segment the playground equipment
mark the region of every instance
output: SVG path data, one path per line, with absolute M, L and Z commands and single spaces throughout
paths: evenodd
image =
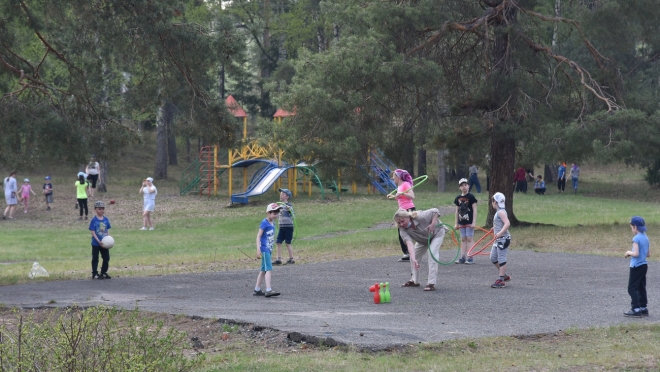
M 266 193 L 271 187 L 275 191 L 282 186 L 282 181 L 286 182 L 286 187 L 292 191 L 294 198 L 298 194 L 298 186 L 311 197 L 313 185 L 320 189 L 321 197 L 325 200 L 325 191 L 330 188 L 339 198 L 341 191 L 349 191 L 341 185 L 341 172 L 337 173 L 337 178 L 323 183 L 318 176 L 315 164 L 294 161 L 290 162 L 283 161 L 284 151 L 272 143 L 264 146 L 255 141 L 248 142 L 247 131 L 247 115 L 232 96 L 226 98 L 226 105 L 229 111 L 243 122 L 243 143 L 240 148 L 222 151 L 216 146 L 208 146 L 202 147 L 198 158 L 183 172 L 179 186 L 181 195 L 193 192 L 200 195 L 217 196 L 220 186 L 220 175 L 227 175 L 226 187 L 232 203 L 248 204 L 249 198 Z M 397 188 L 390 176 L 397 167 L 378 149 L 369 150 L 367 159 L 357 165 L 369 181 L 366 193 L 379 192 L 384 195 Z M 282 119 L 296 114 L 278 108 L 273 120 L 278 124 L 282 124 Z M 243 186 L 241 192 L 234 192 L 234 175 L 242 170 Z M 248 183 L 248 167 L 262 165 L 252 175 Z M 357 183 L 352 181 L 351 188 L 353 194 L 357 193 Z

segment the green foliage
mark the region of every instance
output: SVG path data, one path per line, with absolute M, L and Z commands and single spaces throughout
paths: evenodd
M 204 360 L 203 355 L 190 359 L 182 355 L 186 340 L 184 334 L 171 329 L 165 329 L 162 324 L 149 319 L 140 318 L 137 311 L 124 311 L 99 307 L 84 309 L 76 308 L 66 309 L 58 318 L 56 312 L 51 313 L 44 319 L 37 319 L 32 315 L 26 318 L 16 312 L 15 326 L 5 323 L 0 326 L 0 365 L 4 370 L 91 371 L 192 371 L 199 367 Z

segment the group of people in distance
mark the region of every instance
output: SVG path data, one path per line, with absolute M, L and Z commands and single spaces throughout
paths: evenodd
M 437 257 L 446 233 L 450 230 L 438 220 L 440 212 L 436 207 L 422 211 L 416 211 L 412 201 L 414 197 L 412 178 L 408 172 L 402 169 L 398 169 L 393 172 L 392 177 L 397 187 L 396 193 L 388 195 L 388 198 L 398 200 L 399 208 L 393 217 L 398 229 L 399 240 L 405 256 L 399 261 L 409 260 L 411 264 L 412 278 L 401 286 L 405 287 L 420 287 L 419 276 L 420 262 L 429 249 L 433 257 Z M 459 230 L 461 239 L 460 246 L 460 257 L 454 262 L 458 264 L 470 264 L 474 263 L 473 257 L 467 255 L 468 250 L 472 246 L 477 216 L 477 199 L 469 192 L 470 182 L 464 178 L 458 181 L 461 194 L 455 198 L 455 218 L 454 229 Z M 505 196 L 501 193 L 495 193 L 492 200 L 493 206 L 497 211 L 493 223 L 493 233 L 496 239 L 491 249 L 490 260 L 497 267 L 499 278 L 490 286 L 494 288 L 504 288 L 511 277 L 506 271 L 508 248 L 510 244 L 511 237 L 508 230 L 510 225 L 505 208 Z M 423 291 L 435 291 L 437 279 L 438 263 L 429 256 L 428 261 L 429 270 L 427 284 Z
M 16 207 L 19 201 L 23 203 L 24 213 L 28 214 L 30 196 L 32 195 L 36 196 L 28 178 L 25 178 L 22 186 L 18 189 L 16 178 L 16 171 L 11 171 L 9 176 L 5 178 L 3 183 L 4 187 L 6 203 L 7 205 L 4 211 L 2 218 L 11 220 L 15 219 L 14 215 Z M 45 176 L 45 182 L 42 189 L 42 193 L 44 196 L 48 211 L 51 211 L 52 197 L 52 185 L 50 176 Z
M 577 194 L 580 173 L 580 169 L 577 163 L 572 163 L 571 168 L 568 170 L 565 162 L 559 162 L 557 168 L 557 185 L 559 193 L 563 193 L 565 190 L 567 177 L 571 179 L 574 194 Z M 514 191 L 526 193 L 527 189 L 527 175 L 534 179 L 534 176 L 530 170 L 519 167 L 514 174 Z M 544 195 L 547 190 L 545 182 L 542 175 L 538 175 L 535 179 L 534 188 L 535 194 Z

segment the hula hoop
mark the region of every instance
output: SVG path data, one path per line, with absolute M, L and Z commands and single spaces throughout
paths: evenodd
M 296 220 L 295 213 L 291 210 L 289 210 L 290 215 L 291 214 L 294 226 L 294 235 L 292 239 L 291 244 L 296 240 L 298 231 L 297 222 L 297 218 Z M 286 205 L 286 203 L 282 202 L 276 202 L 276 204 L 281 205 Z
M 411 189 L 413 189 L 424 182 L 428 179 L 428 175 L 424 175 L 419 177 L 418 177 L 413 180 L 413 185 Z M 391 192 L 387 195 L 392 195 L 396 193 L 398 190 L 396 189 Z M 422 181 L 417 181 L 420 180 Z
M 445 262 L 440 261 L 434 256 L 430 246 L 431 244 L 431 234 L 429 234 L 428 241 L 427 241 L 429 253 L 429 256 L 437 263 L 441 265 L 448 265 L 453 264 L 455 260 L 459 258 L 460 252 L 460 244 L 457 244 L 457 251 L 456 255 L 451 261 Z M 436 224 L 436 226 L 445 226 L 452 230 L 453 232 L 453 236 L 458 237 L 458 232 L 451 226 L 447 224 L 443 223 Z
M 486 232 L 486 234 L 474 243 L 472 247 L 468 250 L 467 255 L 469 257 L 473 257 L 477 255 L 482 254 L 480 253 L 486 249 L 484 248 L 491 246 L 491 245 L 496 239 L 492 231 L 493 230 L 487 230 L 480 227 L 476 228 L 480 230 Z M 479 250 L 475 253 L 472 253 L 472 252 L 478 244 L 488 236 L 489 235 L 493 235 L 493 238 L 487 243 Z

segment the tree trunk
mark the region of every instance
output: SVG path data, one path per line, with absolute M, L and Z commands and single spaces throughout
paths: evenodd
M 173 118 L 174 106 L 170 103 L 165 103 L 169 106 L 168 108 L 172 113 L 166 123 L 167 133 L 168 158 L 169 162 L 168 164 L 174 166 L 178 165 L 177 151 L 176 138 L 173 127 L 174 123 Z
M 403 155 L 403 168 L 409 172 L 413 178 L 415 178 L 414 165 L 414 145 L 412 141 L 407 141 L 403 147 L 404 152 Z
M 546 184 L 546 188 L 549 188 L 548 183 L 554 182 L 556 178 L 556 175 L 552 166 L 545 164 L 544 167 L 544 177 Z
M 100 175 L 97 182 L 97 191 L 99 192 L 103 192 L 103 193 L 107 192 L 108 170 L 108 165 L 106 161 L 105 160 L 101 160 L 100 162 L 99 160 Z
M 507 109 L 492 111 L 486 115 L 490 118 L 491 130 L 491 161 L 489 201 L 496 192 L 504 193 L 505 199 L 505 207 L 511 226 L 517 226 L 519 222 L 513 211 L 513 178 L 516 156 L 516 141 L 514 131 L 508 131 L 504 128 L 500 129 L 500 125 L 519 126 L 523 119 L 516 116 L 516 110 L 518 90 L 515 82 L 511 81 L 512 76 L 517 67 L 514 61 L 509 29 L 516 20 L 517 9 L 514 3 L 507 6 L 503 11 L 503 17 L 493 23 L 493 31 L 494 39 L 492 60 L 495 67 L 492 74 L 491 83 L 495 86 L 492 91 L 491 102 L 495 103 L 493 110 L 500 106 Z M 492 226 L 496 211 L 490 201 L 489 204 L 486 226 Z
M 437 168 L 438 174 L 438 192 L 446 192 L 446 169 L 444 159 L 445 153 L 445 149 L 439 149 L 437 156 L 438 170 Z
M 419 176 L 428 174 L 427 173 L 426 168 L 427 164 L 427 160 L 426 158 L 427 152 L 424 148 L 420 148 L 418 149 L 417 174 Z
M 163 102 L 159 109 L 156 123 L 157 141 L 157 145 L 156 164 L 154 178 L 157 179 L 167 179 L 167 168 L 168 164 L 167 153 L 167 123 L 169 120 L 168 116 L 171 114 L 167 102 Z

